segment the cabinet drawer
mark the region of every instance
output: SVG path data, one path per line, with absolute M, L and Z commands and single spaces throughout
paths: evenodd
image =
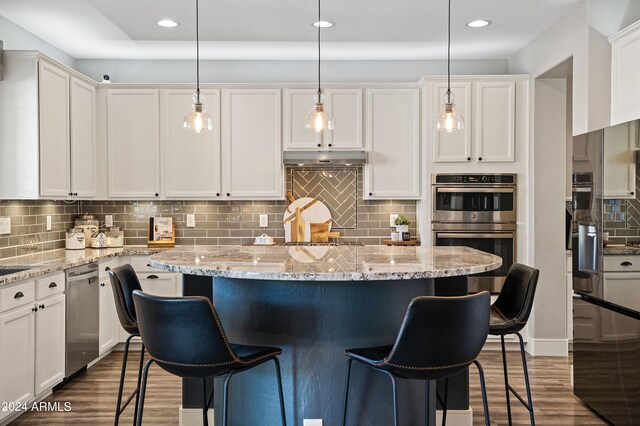
M 0 289 L 0 312 L 6 311 L 35 301 L 35 290 L 34 281 L 28 281 L 6 288 Z
M 172 297 L 179 296 L 179 294 L 176 282 L 176 275 L 172 273 L 164 273 L 150 272 L 152 273 L 137 274 L 143 291 L 154 295 Z
M 65 288 L 65 273 L 59 273 L 38 279 L 35 282 L 36 299 L 40 299 L 54 295 L 59 294 L 64 292 Z
M 162 271 L 156 268 L 151 267 L 148 263 L 148 256 L 130 256 L 130 263 L 136 272 L 137 273 L 143 274 L 147 272 L 152 272 L 157 273 Z
M 606 272 L 633 272 L 640 271 L 640 255 L 605 255 L 603 262 L 603 270 Z
M 105 280 L 103 279 L 108 279 L 108 271 L 111 269 L 120 265 L 120 259 L 117 257 L 112 259 L 104 261 L 99 262 L 99 268 L 98 266 L 99 273 L 99 277 L 100 281 Z

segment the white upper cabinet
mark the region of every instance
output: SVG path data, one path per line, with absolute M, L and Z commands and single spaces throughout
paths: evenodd
M 616 199 L 627 198 L 635 198 L 635 183 L 636 165 L 635 160 L 638 141 L 638 121 L 620 124 L 616 126 L 606 128 L 604 131 L 604 198 L 612 198 Z
M 223 195 L 228 198 L 239 199 L 278 199 L 284 196 L 281 130 L 281 89 L 224 89 L 222 93 L 222 162 L 223 168 L 222 181 Z
M 367 147 L 369 158 L 365 168 L 364 199 L 420 199 L 420 118 L 419 89 L 368 89 L 366 93 L 367 111 Z
M 39 145 L 40 153 L 40 192 L 41 196 L 66 197 L 71 196 L 70 185 L 70 152 L 69 117 L 69 84 L 70 78 L 67 72 L 45 61 L 39 61 L 39 119 L 40 141 Z
M 612 84 L 611 88 L 612 96 L 611 103 L 612 107 L 611 116 L 611 121 L 614 125 L 640 118 L 640 79 L 637 74 L 640 67 L 640 20 L 609 38 L 612 45 L 612 69 L 611 78 Z
M 107 95 L 107 135 L 108 157 L 108 196 L 116 198 L 154 198 L 159 197 L 160 168 L 159 141 L 159 91 L 155 89 L 109 89 Z
M 163 147 L 162 156 L 162 173 L 164 185 L 163 193 L 166 198 L 179 198 L 183 199 L 202 198 L 210 198 L 214 199 L 221 196 L 220 139 L 220 90 L 202 90 L 204 106 L 213 121 L 213 130 L 197 133 L 191 130 L 184 129 L 183 124 L 185 114 L 192 109 L 192 100 L 193 90 L 185 89 L 168 89 L 163 91 L 162 134 Z
M 515 162 L 516 132 L 516 84 L 515 80 L 493 78 L 485 80 L 479 79 L 472 81 L 451 81 L 451 90 L 455 97 L 456 110 L 464 116 L 465 128 L 460 131 L 447 132 L 435 130 L 435 113 L 441 110 L 447 87 L 445 79 L 431 82 L 433 121 L 426 120 L 431 129 L 433 162 Z
M 72 76 L 70 82 L 70 148 L 71 168 L 70 173 L 71 191 L 74 197 L 84 198 L 95 197 L 97 190 L 97 172 L 96 121 L 96 110 L 95 87 Z
M 317 133 L 305 128 L 305 117 L 312 109 L 315 102 L 315 95 L 318 89 L 284 89 L 284 128 L 283 132 L 285 144 L 284 150 L 343 150 L 363 150 L 362 99 L 362 89 L 352 89 L 330 88 L 323 89 L 325 110 L 332 115 L 334 123 L 334 130 Z

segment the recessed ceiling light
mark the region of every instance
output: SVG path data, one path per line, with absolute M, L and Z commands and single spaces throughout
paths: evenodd
M 482 19 L 478 19 L 470 22 L 466 24 L 468 27 L 475 28 L 479 28 L 487 26 L 491 24 L 491 21 Z
M 335 26 L 335 23 L 330 21 L 326 21 L 322 20 L 323 21 L 317 21 L 311 24 L 315 27 L 325 28 L 329 28 Z
M 165 19 L 158 21 L 157 24 L 162 27 L 170 28 L 175 27 L 179 25 L 179 23 L 170 19 Z

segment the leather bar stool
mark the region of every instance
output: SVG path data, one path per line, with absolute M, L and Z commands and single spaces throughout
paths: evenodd
M 227 338 L 214 307 L 209 299 L 197 296 L 181 297 L 165 297 L 155 296 L 134 290 L 133 297 L 138 317 L 138 323 L 141 335 L 151 359 L 145 364 L 142 381 L 140 405 L 136 424 L 141 425 L 142 421 L 146 386 L 149 368 L 154 362 L 167 372 L 183 378 L 201 378 L 203 386 L 203 424 L 208 425 L 207 412 L 213 398 L 213 392 L 207 397 L 206 381 L 207 377 L 224 377 L 223 406 L 223 426 L 228 424 L 228 395 L 230 379 L 235 374 L 272 360 L 276 367 L 282 425 L 286 425 L 280 365 L 277 356 L 282 353 L 281 349 L 273 347 L 253 346 L 230 343 Z
M 539 274 L 539 270 L 519 263 L 514 263 L 509 270 L 504 283 L 497 299 L 491 306 L 490 313 L 490 325 L 489 334 L 500 336 L 501 342 L 504 376 L 509 426 L 512 422 L 510 399 L 510 393 L 513 393 L 529 412 L 531 425 L 535 425 L 533 406 L 523 339 L 520 332 L 526 324 L 532 309 Z M 514 388 L 509 384 L 504 336 L 515 333 L 519 340 L 527 397 L 526 402 Z
M 108 271 L 115 300 L 116 310 L 120 323 L 123 328 L 129 335 L 125 343 L 117 400 L 114 425 L 118 425 L 120 416 L 135 395 L 134 422 L 137 416 L 139 401 L 139 394 L 145 350 L 144 343 L 142 344 L 140 359 L 137 384 L 136 388 L 127 398 L 124 404 L 122 404 L 122 397 L 130 342 L 133 337 L 140 336 L 132 294 L 134 290 L 141 290 L 141 286 L 136 274 L 131 265 L 127 264 L 115 267 Z
M 429 412 L 429 381 L 446 377 L 444 401 L 439 398 L 443 406 L 443 426 L 446 421 L 446 406 L 448 378 L 464 370 L 472 363 L 478 368 L 483 399 L 485 423 L 489 426 L 489 415 L 483 371 L 481 365 L 476 359 L 486 340 L 489 329 L 490 294 L 486 291 L 472 295 L 457 297 L 445 297 L 423 296 L 414 298 L 409 305 L 394 345 L 346 350 L 344 354 L 348 357 L 342 426 L 346 424 L 351 366 L 354 360 L 388 376 L 392 382 L 393 398 L 394 425 L 398 425 L 396 378 L 425 380 L 425 418 Z

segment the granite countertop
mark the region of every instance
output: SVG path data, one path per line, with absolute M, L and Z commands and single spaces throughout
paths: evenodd
M 14 257 L 5 259 L 0 259 L 0 268 L 29 267 L 29 269 L 8 275 L 0 276 L 0 286 L 1 286 L 63 270 L 97 261 L 101 261 L 110 258 L 122 255 L 151 255 L 167 249 L 165 248 L 148 248 L 145 246 L 126 246 L 121 248 L 88 249 L 82 250 L 71 250 L 59 249 Z
M 634 246 L 616 245 L 614 246 L 610 246 L 604 247 L 603 255 L 640 255 L 640 247 Z
M 502 258 L 467 247 L 401 247 L 379 246 L 345 246 L 293 246 L 289 247 L 275 246 L 264 247 L 248 246 L 204 246 L 178 247 L 150 256 L 149 264 L 154 267 L 174 272 L 195 275 L 250 279 L 283 280 L 343 281 L 360 280 L 394 280 L 432 278 L 473 274 L 496 269 L 502 265 Z

